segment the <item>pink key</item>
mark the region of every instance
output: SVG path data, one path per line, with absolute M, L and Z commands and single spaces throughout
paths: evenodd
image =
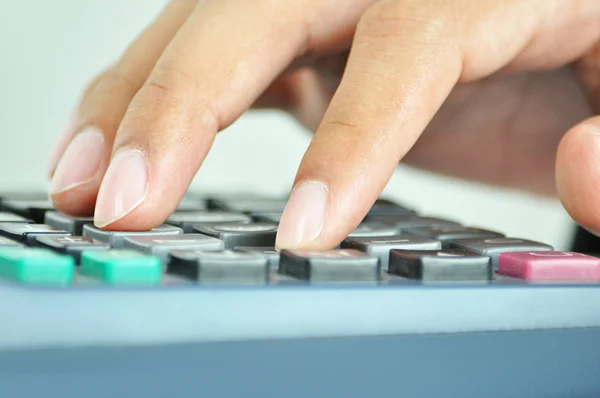
M 502 275 L 515 277 L 533 281 L 600 281 L 600 258 L 590 256 L 578 253 L 557 251 L 532 251 L 530 252 L 509 252 L 500 254 L 499 261 L 498 273 Z

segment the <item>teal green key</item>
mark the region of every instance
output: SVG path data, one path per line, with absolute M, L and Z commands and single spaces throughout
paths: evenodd
M 75 262 L 71 256 L 59 254 L 47 249 L 6 247 L 7 248 L 0 248 L 0 277 L 27 284 L 60 285 L 68 285 L 72 283 L 75 272 Z
M 83 251 L 81 258 L 81 274 L 110 284 L 121 285 L 151 285 L 160 283 L 162 272 L 162 266 L 159 258 L 134 251 L 126 250 L 113 250 L 111 251 Z

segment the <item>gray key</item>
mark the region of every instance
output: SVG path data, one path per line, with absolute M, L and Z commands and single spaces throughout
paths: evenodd
M 33 221 L 19 215 L 13 213 L 0 211 L 0 222 L 7 222 L 28 223 L 33 223 Z
M 0 236 L 0 247 L 21 247 L 24 246 L 20 243 L 11 239 Z
M 380 237 L 398 235 L 398 230 L 396 227 L 384 224 L 385 223 L 368 221 L 360 224 L 348 237 L 352 238 L 357 237 Z
M 406 233 L 418 236 L 439 240 L 442 244 L 443 248 L 448 248 L 449 242 L 453 240 L 461 239 L 480 238 L 500 238 L 505 236 L 500 233 L 488 230 L 478 228 L 458 226 L 451 226 L 437 226 L 417 227 L 406 229 Z
M 501 253 L 510 252 L 537 251 L 550 251 L 554 250 L 552 246 L 537 242 L 518 238 L 474 238 L 472 239 L 462 239 L 454 240 L 449 242 L 449 247 L 453 249 L 462 249 L 471 251 L 482 255 L 491 257 L 494 271 L 498 270 L 498 258 Z
M 256 213 L 251 213 L 251 216 L 254 221 L 259 222 L 266 222 L 275 224 L 279 224 L 281 220 L 283 213 L 284 212 L 254 212 Z
M 178 235 L 183 233 L 183 229 L 164 224 L 148 231 L 105 231 L 97 228 L 91 225 L 85 225 L 83 229 L 83 235 L 93 238 L 100 241 L 108 243 L 114 248 L 119 249 L 123 249 L 123 241 L 125 237 L 130 236 L 158 235 L 165 236 Z
M 415 214 L 414 210 L 392 203 L 388 203 L 376 202 L 370 209 L 367 215 L 366 219 L 368 220 L 372 217 L 378 216 L 393 215 L 408 215 Z
M 379 282 L 381 268 L 379 258 L 367 254 L 357 250 L 345 249 L 341 250 L 321 251 L 299 250 L 283 250 L 280 255 L 280 262 L 279 273 L 285 275 L 315 283 L 324 282 Z
M 439 250 L 443 247 L 440 241 L 428 238 L 405 234 L 386 237 L 363 237 L 349 238 L 343 241 L 340 247 L 343 249 L 355 249 L 379 258 L 381 262 L 381 266 L 384 271 L 388 269 L 390 253 L 391 249 L 414 250 Z
M 392 250 L 390 256 L 389 273 L 406 278 L 427 281 L 488 281 L 492 279 L 492 270 L 491 261 L 488 256 L 484 256 L 465 250 L 416 251 L 396 250 Z
M 226 223 L 248 223 L 252 220 L 250 217 L 244 214 L 219 211 L 198 211 L 194 212 L 176 212 L 169 217 L 166 223 L 183 229 L 184 233 L 192 233 L 195 225 Z
M 233 248 L 235 251 L 239 251 L 244 252 L 259 254 L 266 256 L 268 260 L 271 269 L 277 269 L 279 266 L 280 257 L 280 253 L 273 247 L 250 247 L 241 246 Z
M 168 235 L 164 236 L 158 235 L 129 236 L 124 238 L 123 243 L 124 249 L 130 249 L 135 250 L 159 257 L 164 264 L 168 263 L 169 253 L 172 250 L 214 251 L 220 251 L 224 249 L 224 245 L 223 241 L 205 235 L 197 234 L 183 234 L 179 235 Z
M 88 224 L 92 226 L 94 221 L 93 217 L 75 217 L 67 215 L 61 212 L 55 211 L 50 211 L 45 213 L 45 223 L 54 227 L 65 230 L 74 235 L 79 236 L 83 234 L 83 227 Z
M 283 212 L 287 204 L 287 200 L 276 198 L 260 198 L 236 198 L 214 199 L 212 202 L 214 207 L 228 211 L 245 213 L 262 212 Z
M 49 200 L 5 200 L 2 204 L 4 210 L 21 215 L 38 223 L 42 223 L 44 220 L 44 216 L 45 212 L 54 210 L 53 203 Z
M 207 210 L 206 202 L 200 199 L 196 199 L 191 197 L 184 197 L 179 203 L 176 211 L 198 211 Z
M 28 246 L 37 246 L 36 237 L 49 234 L 54 235 L 69 236 L 70 234 L 66 231 L 58 229 L 48 225 L 42 224 L 0 223 L 0 235 L 5 237 L 25 244 Z
M 98 241 L 89 237 L 79 236 L 66 236 L 44 235 L 37 237 L 37 245 L 43 247 L 48 248 L 59 253 L 69 254 L 69 255 L 73 256 L 78 264 L 80 263 L 82 252 L 86 251 L 99 250 L 105 251 L 112 249 L 108 243 Z
M 459 223 L 449 220 L 433 217 L 423 217 L 415 215 L 376 215 L 369 217 L 369 221 L 376 221 L 396 227 L 398 231 L 404 233 L 409 228 L 429 226 L 456 226 L 460 225 Z
M 269 279 L 269 269 L 267 257 L 253 253 L 237 252 L 229 250 L 217 252 L 172 250 L 170 254 L 167 273 L 180 276 L 197 281 L 202 284 L 267 284 Z
M 277 232 L 277 225 L 270 223 L 251 223 L 247 224 L 237 223 L 222 223 L 224 224 L 204 225 L 196 225 L 194 229 L 196 232 L 216 238 L 225 241 L 225 249 L 231 249 L 238 246 L 274 246 Z

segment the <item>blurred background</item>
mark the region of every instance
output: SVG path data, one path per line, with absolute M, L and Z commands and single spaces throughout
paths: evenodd
M 0 189 L 20 187 L 47 187 L 47 164 L 56 138 L 67 121 L 82 89 L 91 78 L 117 57 L 126 46 L 157 13 L 166 0 L 36 0 L 0 0 L 0 77 L 1 81 L 0 102 Z M 542 241 L 563 250 L 568 248 L 572 238 L 573 224 L 559 202 L 440 177 L 400 166 L 386 189 L 385 195 L 425 213 L 454 219 L 463 223 L 497 230 L 508 235 Z M 279 112 L 248 113 L 225 132 L 219 135 L 213 148 L 192 186 L 194 191 L 254 191 L 267 194 L 287 193 L 311 136 L 292 119 Z

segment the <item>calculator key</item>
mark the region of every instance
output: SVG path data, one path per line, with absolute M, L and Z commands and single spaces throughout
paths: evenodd
M 406 233 L 418 236 L 426 237 L 441 241 L 444 248 L 448 248 L 449 243 L 451 240 L 475 238 L 502 238 L 505 236 L 500 233 L 488 230 L 478 228 L 458 226 L 428 226 L 424 227 L 417 227 L 406 229 Z
M 532 281 L 600 281 L 600 259 L 598 258 L 578 253 L 557 251 L 530 251 L 528 252 L 510 252 L 500 254 L 498 260 L 498 273 L 502 275 L 514 277 Z
M 13 213 L 0 211 L 0 222 L 2 223 L 7 222 L 28 223 L 33 223 L 33 221 L 19 215 Z
M 86 251 L 82 253 L 80 273 L 85 276 L 93 278 L 112 285 L 154 285 L 160 283 L 162 272 L 162 267 L 160 258 L 129 250 L 110 250 L 108 251 Z
M 32 220 L 37 223 L 44 223 L 45 212 L 54 210 L 54 206 L 50 200 L 46 199 L 44 200 L 7 200 L 3 201 L 2 206 L 4 211 L 12 212 Z
M 377 221 L 392 226 L 396 227 L 399 232 L 405 232 L 408 228 L 431 226 L 459 226 L 459 223 L 449 220 L 433 217 L 423 217 L 415 215 L 389 215 L 374 215 L 369 217 L 369 221 Z
M 14 240 L 10 239 L 0 236 L 0 247 L 22 247 L 24 246 L 20 243 Z
M 250 215 L 255 222 L 264 222 L 276 224 L 279 224 L 283 215 L 283 212 L 255 212 L 250 214 Z
M 84 225 L 93 225 L 94 220 L 93 217 L 75 217 L 65 214 L 61 212 L 53 211 L 48 211 L 45 215 L 44 223 L 51 226 L 64 230 L 74 235 L 79 236 L 83 234 L 83 229 Z
M 388 270 L 390 252 L 392 249 L 413 250 L 441 250 L 442 246 L 440 241 L 428 238 L 405 234 L 399 235 L 380 237 L 361 237 L 349 238 L 343 241 L 339 248 L 346 249 L 353 249 L 358 250 L 379 258 L 381 262 L 381 266 L 383 270 Z
M 414 210 L 398 205 L 394 203 L 390 202 L 377 201 L 370 209 L 366 217 L 367 221 L 371 217 L 375 216 L 394 215 L 411 215 L 416 214 Z
M 235 213 L 220 211 L 198 211 L 196 212 L 175 212 L 167 219 L 166 224 L 172 225 L 183 229 L 184 233 L 191 233 L 194 229 L 194 225 L 224 223 L 250 223 L 251 219 L 249 216 L 241 213 Z
M 66 236 L 70 235 L 68 232 L 45 224 L 33 224 L 11 223 L 0 223 L 0 235 L 5 237 L 25 244 L 28 246 L 34 246 L 37 244 L 36 239 L 38 236 L 47 235 L 53 235 Z
M 265 256 L 268 261 L 270 269 L 278 269 L 279 265 L 280 257 L 280 253 L 273 247 L 255 247 L 239 246 L 234 248 L 235 252 L 236 251 L 259 254 Z
M 200 199 L 189 197 L 184 197 L 180 202 L 177 207 L 176 211 L 180 212 L 187 211 L 200 211 L 207 210 L 207 206 L 206 202 Z
M 37 237 L 37 245 L 44 248 L 50 249 L 58 253 L 67 254 L 72 256 L 78 264 L 81 259 L 81 254 L 83 251 L 96 250 L 110 250 L 111 248 L 109 244 L 95 240 L 91 238 L 83 236 L 65 236 L 43 235 Z
M 279 273 L 299 279 L 317 283 L 322 282 L 379 282 L 381 267 L 379 258 L 367 254 L 358 250 L 346 249 L 340 250 L 321 251 L 301 250 L 283 250 L 280 254 L 280 262 Z
M 538 242 L 516 238 L 473 238 L 471 239 L 459 239 L 450 241 L 448 246 L 452 249 L 457 249 L 468 250 L 482 255 L 491 257 L 494 270 L 498 270 L 498 257 L 501 253 L 508 252 L 539 251 L 552 251 L 554 247 Z
M 392 250 L 390 254 L 389 273 L 406 278 L 424 281 L 488 281 L 492 279 L 492 268 L 490 258 L 465 250 L 412 251 L 400 250 Z
M 204 225 L 195 225 L 195 232 L 213 237 L 224 241 L 225 249 L 232 249 L 237 246 L 274 246 L 278 227 L 271 223 L 251 223 L 247 224 L 235 223 L 222 223 L 224 224 Z
M 27 189 L 23 190 L 0 191 L 0 204 L 7 200 L 15 200 L 38 201 L 43 201 L 48 200 L 48 193 L 45 191 L 40 191 L 33 189 Z
M 50 250 L 38 248 L 14 248 L 0 247 L 0 277 L 23 283 L 30 284 L 67 285 L 72 283 L 74 277 L 75 263 L 72 257 L 55 253 Z
M 228 250 L 215 252 L 174 250 L 170 254 L 170 259 L 167 270 L 169 274 L 181 276 L 190 279 L 203 283 L 244 284 L 267 284 L 269 277 L 269 269 L 267 257 L 255 253 L 239 252 Z
M 398 234 L 398 229 L 393 226 L 387 225 L 381 222 L 373 222 L 367 221 L 360 224 L 353 232 L 349 234 L 349 237 L 375 237 L 392 236 Z
M 215 198 L 210 203 L 215 208 L 227 211 L 244 213 L 263 212 L 283 212 L 287 204 L 287 200 L 278 198 L 263 198 L 257 197 L 253 198 L 251 197 L 245 198 L 242 197 L 238 198 Z
M 224 249 L 224 244 L 221 240 L 204 235 L 198 234 L 183 234 L 179 235 L 166 235 L 168 236 L 153 235 L 133 236 L 125 237 L 123 247 L 127 249 L 135 250 L 160 257 L 164 264 L 168 261 L 169 251 L 174 250 L 220 251 Z
M 123 241 L 125 237 L 130 236 L 159 235 L 163 236 L 178 235 L 183 233 L 182 229 L 165 224 L 162 225 L 148 231 L 107 231 L 99 229 L 92 225 L 84 225 L 83 231 L 83 235 L 104 242 L 108 243 L 114 248 L 119 249 L 123 248 Z

